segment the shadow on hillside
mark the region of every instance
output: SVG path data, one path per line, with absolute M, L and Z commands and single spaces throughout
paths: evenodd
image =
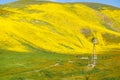
M 0 49 L 0 54 L 7 53 L 28 53 L 26 52 L 21 52 L 15 51 L 4 49 Z
M 53 52 L 49 51 L 37 46 L 31 42 L 27 40 L 23 39 L 23 38 L 18 36 L 13 33 L 12 35 L 8 35 L 12 37 L 11 38 L 15 39 L 17 41 L 22 45 L 26 47 L 27 50 L 29 50 L 29 52 L 22 52 L 12 51 L 5 49 L 1 49 L 0 52 L 2 52 L 7 53 L 5 52 L 10 53 L 55 53 L 57 52 Z

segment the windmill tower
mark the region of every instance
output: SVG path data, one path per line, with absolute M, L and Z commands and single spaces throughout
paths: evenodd
M 90 63 L 88 59 L 88 67 L 91 68 L 89 67 L 94 68 L 96 66 L 97 60 L 96 62 L 97 58 L 96 49 L 96 45 L 98 42 L 97 38 L 93 37 L 92 39 L 93 47 L 93 52 L 91 60 L 90 58 Z
M 95 38 L 92 38 L 93 47 L 93 51 L 92 60 L 92 65 L 96 66 L 97 55 L 96 52 L 96 45 L 98 42 L 97 38 L 93 37 Z

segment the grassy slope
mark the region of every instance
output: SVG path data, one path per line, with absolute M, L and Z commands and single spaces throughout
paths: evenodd
M 82 56 L 91 56 L 89 55 L 76 55 L 79 56 L 79 57 L 75 57 L 75 55 L 65 55 L 43 52 L 39 51 L 31 53 L 23 53 L 14 52 L 10 51 L 0 50 L 2 54 L 0 54 L 0 60 L 1 58 L 0 65 L 1 63 L 0 70 L 0 80 L 24 80 L 28 79 L 33 80 L 74 80 L 86 80 L 87 76 L 89 79 L 90 80 L 118 80 L 120 79 L 119 74 L 120 67 L 119 63 L 120 59 L 119 61 L 120 56 L 119 51 L 114 51 L 102 52 L 102 54 L 98 55 L 97 65 L 95 68 L 91 69 L 90 70 L 87 66 L 87 60 L 82 60 L 79 58 Z M 52 66 L 56 64 L 57 63 L 58 65 L 56 66 Z M 71 61 L 73 62 L 70 62 Z

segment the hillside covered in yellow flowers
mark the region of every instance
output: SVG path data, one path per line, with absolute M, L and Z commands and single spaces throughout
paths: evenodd
M 110 6 L 104 5 L 96 7 L 94 7 L 90 6 L 95 4 L 96 3 L 89 5 L 91 4 L 83 3 L 65 3 L 47 2 L 33 1 L 35 2 L 30 1 L 26 2 L 18 1 L 16 2 L 15 2 L 3 5 L 0 6 L 0 49 L 15 51 L 20 52 L 30 52 L 34 50 L 34 48 L 41 50 L 44 50 L 52 52 L 70 54 L 72 54 L 91 53 L 93 45 L 91 41 L 92 38 L 95 37 L 98 39 L 97 50 L 98 52 L 101 51 L 112 49 L 120 49 L 120 9 Z

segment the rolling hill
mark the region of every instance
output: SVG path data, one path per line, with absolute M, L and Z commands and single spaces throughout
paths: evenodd
M 91 41 L 92 38 L 95 37 L 98 39 L 97 50 L 98 52 L 107 50 L 112 49 L 120 49 L 120 18 L 119 13 L 120 15 L 120 9 L 109 5 L 100 4 L 96 3 L 64 3 L 36 1 L 30 1 L 24 2 L 20 1 L 16 1 L 16 2 L 6 4 L 1 6 L 0 9 L 0 49 L 1 49 L 20 52 L 31 52 L 35 50 L 36 49 L 59 53 L 72 54 L 91 53 L 92 51 L 92 47 L 93 45 Z
M 45 1 L 37 1 L 29 0 L 24 1 L 22 0 L 2 5 L 0 5 L 0 80 L 120 80 L 120 74 L 119 76 L 120 70 L 120 42 L 120 8 L 118 8 L 108 5 L 96 3 L 83 3 L 85 2 L 77 3 L 61 3 Z M 96 46 L 98 56 L 96 61 L 97 63 L 94 68 L 87 65 L 92 64 L 93 54 L 91 54 L 93 50 L 93 44 L 91 41 L 94 36 L 99 40 Z

